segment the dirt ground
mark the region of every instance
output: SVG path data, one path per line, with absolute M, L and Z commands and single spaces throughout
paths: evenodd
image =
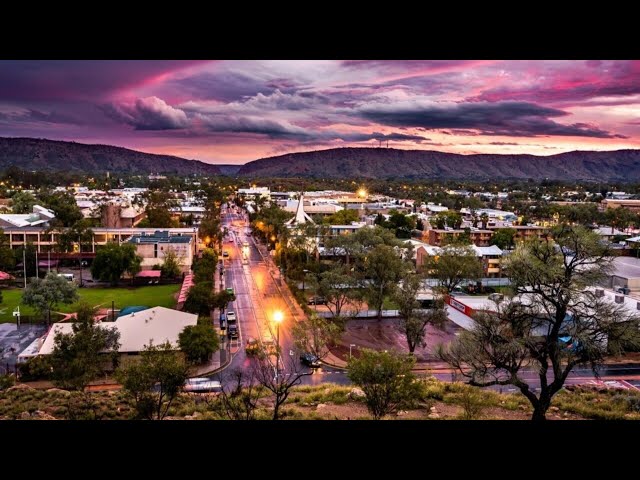
M 342 336 L 338 345 L 332 349 L 332 353 L 342 359 L 348 362 L 349 354 L 349 344 L 357 345 L 351 349 L 353 356 L 358 356 L 359 348 L 369 348 L 379 350 L 388 349 L 408 354 L 408 349 L 405 336 L 399 329 L 400 319 L 386 318 L 380 321 L 373 319 L 354 319 L 347 322 L 345 332 Z M 447 343 L 454 339 L 462 329 L 451 321 L 447 321 L 442 331 L 431 326 L 427 326 L 426 343 L 425 347 L 418 346 L 414 352 L 418 362 L 430 363 L 436 361 L 434 354 L 436 346 L 441 343 Z

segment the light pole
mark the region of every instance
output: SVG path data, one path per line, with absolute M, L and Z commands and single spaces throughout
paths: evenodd
M 303 293 L 305 290 L 305 278 L 307 273 L 309 273 L 309 270 L 307 269 L 303 269 L 303 277 L 302 281 L 303 285 Z
M 275 377 L 277 383 L 279 369 L 280 351 L 279 336 L 279 332 L 280 324 L 283 320 L 283 314 L 281 310 L 276 310 L 273 315 L 273 320 L 276 324 L 276 366 Z
M 358 345 L 354 344 L 350 344 L 349 347 L 349 357 L 350 361 L 352 357 L 352 347 L 356 347 Z

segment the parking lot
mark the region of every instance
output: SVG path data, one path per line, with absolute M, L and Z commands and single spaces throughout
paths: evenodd
M 24 324 L 19 327 L 11 323 L 4 323 L 0 325 L 0 374 L 5 372 L 7 368 L 11 370 L 15 366 L 18 355 L 30 344 L 37 338 L 46 332 L 46 325 L 40 324 Z

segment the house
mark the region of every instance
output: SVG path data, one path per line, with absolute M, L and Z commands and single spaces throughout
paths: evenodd
M 151 270 L 154 265 L 162 265 L 166 253 L 171 250 L 176 253 L 180 267 L 182 272 L 186 273 L 190 270 L 193 260 L 193 239 L 191 236 L 173 235 L 168 231 L 161 231 L 157 230 L 152 234 L 142 234 L 132 236 L 127 242 L 136 245 L 137 254 L 141 256 L 143 260 L 141 264 L 142 270 Z
M 198 315 L 158 306 L 119 317 L 114 322 L 99 322 L 98 327 L 117 330 L 120 334 L 119 342 L 120 346 L 118 350 L 121 355 L 137 355 L 149 344 L 159 345 L 168 341 L 174 348 L 178 350 L 178 337 L 185 327 L 197 325 Z M 54 347 L 55 335 L 60 332 L 66 334 L 72 333 L 73 323 L 55 323 L 48 332 L 37 354 L 42 355 L 52 354 Z
M 613 241 L 614 237 L 630 237 L 631 235 L 620 230 L 616 229 L 612 227 L 605 226 L 603 227 L 599 227 L 593 230 L 595 233 L 599 235 L 601 239 L 609 242 Z
M 31 214 L 0 214 L 0 227 L 3 228 L 11 227 L 16 228 L 43 227 L 48 227 L 51 220 L 55 219 L 55 214 L 53 211 L 38 205 L 34 205 Z

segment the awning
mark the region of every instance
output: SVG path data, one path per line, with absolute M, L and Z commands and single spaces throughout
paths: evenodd
M 136 275 L 137 278 L 160 278 L 161 276 L 161 271 L 159 270 L 145 270 L 147 271 L 142 271 L 137 274 Z

